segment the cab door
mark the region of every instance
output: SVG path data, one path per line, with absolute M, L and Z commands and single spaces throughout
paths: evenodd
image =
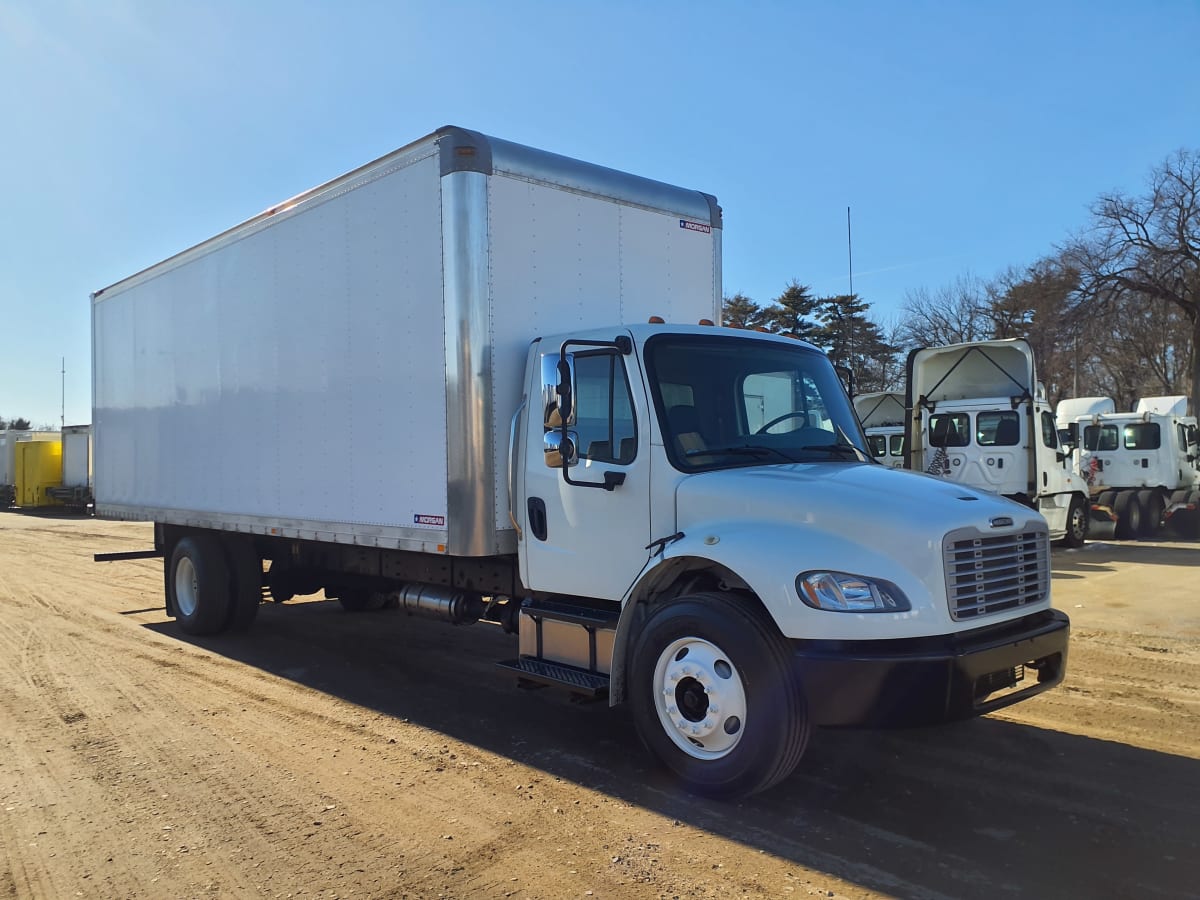
M 617 346 L 588 337 L 539 346 L 532 374 L 539 380 L 528 396 L 540 399 L 541 410 L 531 409 L 525 420 L 521 557 L 523 581 L 530 590 L 620 601 L 649 560 L 650 526 L 649 492 L 650 476 L 649 408 L 640 368 L 628 337 Z M 565 381 L 569 384 L 570 408 L 564 433 L 560 386 Z M 566 379 L 559 377 L 565 361 Z

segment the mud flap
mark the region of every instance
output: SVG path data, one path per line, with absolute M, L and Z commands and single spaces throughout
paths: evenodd
M 1088 540 L 1111 540 L 1115 538 L 1118 517 L 1111 507 L 1094 503 L 1091 506 L 1088 536 Z

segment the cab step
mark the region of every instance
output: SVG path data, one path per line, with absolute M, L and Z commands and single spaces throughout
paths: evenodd
M 572 666 L 526 657 L 521 657 L 517 659 L 499 662 L 496 666 L 516 673 L 519 685 L 523 687 L 542 687 L 546 686 L 565 687 L 573 693 L 589 699 L 600 699 L 607 696 L 609 687 L 609 676 L 596 672 L 592 672 Z

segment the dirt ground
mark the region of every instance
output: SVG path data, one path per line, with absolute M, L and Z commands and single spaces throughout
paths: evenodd
M 153 542 L 149 525 L 4 513 L 0 523 L 0 897 L 296 897 L 533 898 L 930 897 L 1200 897 L 1200 543 L 1100 543 L 1054 554 L 1055 603 L 1074 619 L 1065 685 L 997 715 L 939 728 L 904 731 L 817 731 L 796 775 L 764 795 L 733 805 L 684 794 L 645 756 L 624 709 L 573 703 L 557 691 L 521 691 L 492 663 L 515 655 L 515 639 L 488 625 L 454 628 L 388 611 L 350 616 L 327 600 L 267 605 L 249 634 L 211 639 L 186 638 L 162 610 L 161 560 L 93 564 L 93 552 L 145 549 Z

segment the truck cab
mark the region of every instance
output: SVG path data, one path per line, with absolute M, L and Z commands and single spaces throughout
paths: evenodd
M 905 423 L 906 417 L 903 393 L 882 391 L 859 394 L 854 397 L 854 408 L 866 435 L 870 451 L 876 462 L 894 468 L 904 468 Z
M 1168 396 L 1139 399 L 1134 412 L 1113 413 L 1111 399 L 1107 411 L 1078 416 L 1071 426 L 1080 439 L 1075 462 L 1093 497 L 1093 518 L 1118 538 L 1148 537 L 1173 518 L 1188 531 L 1193 530 L 1200 483 L 1200 454 L 1196 418 L 1186 415 L 1187 397 Z
M 1074 548 L 1082 545 L 1086 538 L 1089 519 L 1087 484 L 1069 465 L 1069 454 L 1061 444 L 1057 423 L 1037 379 L 1032 350 L 1022 338 L 968 343 L 915 350 L 909 355 L 907 406 L 913 411 L 909 426 L 909 468 L 1000 495 L 1036 509 L 1046 517 L 1052 537 Z
M 629 701 L 643 741 L 689 784 L 707 793 L 737 793 L 772 781 L 804 743 L 811 725 L 922 724 L 975 715 L 1019 700 L 1061 681 L 1065 660 L 1066 618 L 1050 610 L 1047 524 L 1038 512 L 987 493 L 874 464 L 862 429 L 832 364 L 817 348 L 793 339 L 725 328 L 645 325 L 545 337 L 533 343 L 526 369 L 527 390 L 513 424 L 509 470 L 511 514 L 518 531 L 521 580 L 529 591 L 519 621 L 521 657 L 510 665 L 530 682 L 602 684 L 612 702 Z M 776 693 L 782 683 L 800 685 L 799 694 Z

